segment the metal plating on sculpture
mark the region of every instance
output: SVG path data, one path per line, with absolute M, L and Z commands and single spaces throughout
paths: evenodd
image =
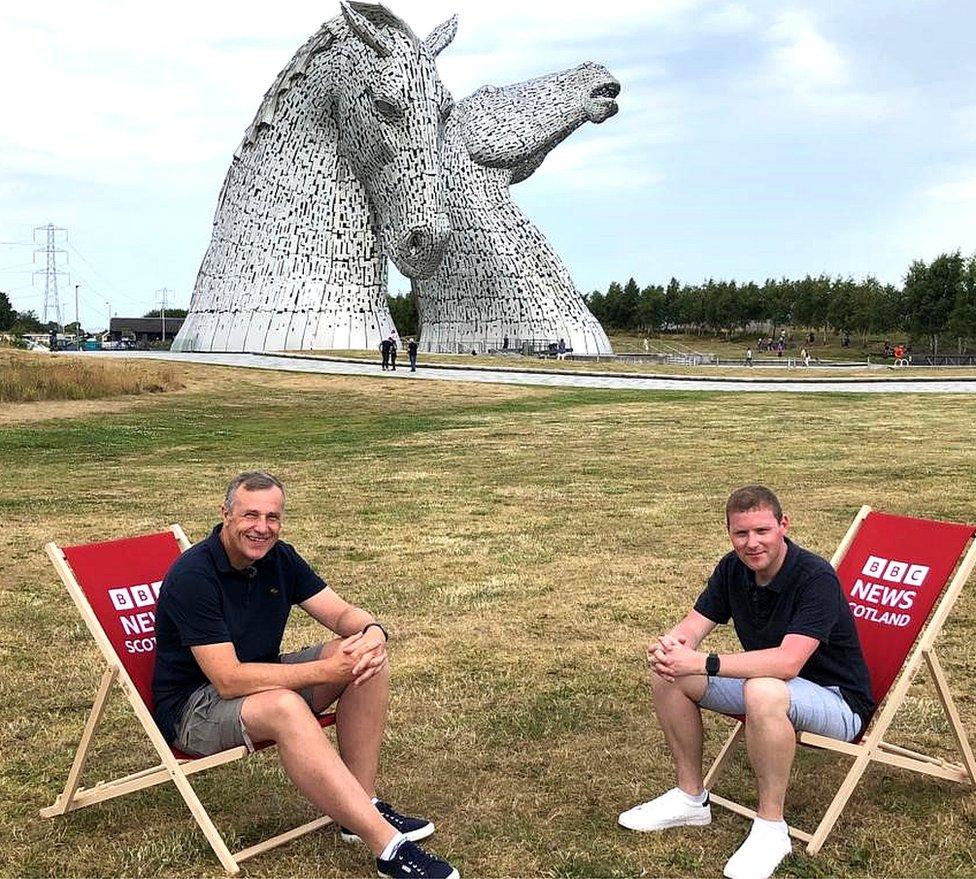
M 538 228 L 512 203 L 508 187 L 530 176 L 554 147 L 587 121 L 600 123 L 616 113 L 619 85 L 602 66 L 591 64 L 503 88 L 485 86 L 460 103 L 452 116 L 453 100 L 438 78 L 434 60 L 457 33 L 457 16 L 439 26 L 423 41 L 382 5 L 343 1 L 342 15 L 328 22 L 300 48 L 266 94 L 231 163 L 218 200 L 211 240 L 198 274 L 188 315 L 172 347 L 184 351 L 235 351 L 372 349 L 396 331 L 387 306 L 387 257 L 413 282 L 421 324 L 421 347 L 434 351 L 513 346 L 522 340 L 558 341 L 579 353 L 610 353 L 605 332 L 587 309 L 566 268 Z

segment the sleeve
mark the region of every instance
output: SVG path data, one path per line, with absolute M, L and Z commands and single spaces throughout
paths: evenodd
M 327 584 L 297 552 L 293 554 L 291 578 L 291 604 L 300 604 L 318 593 L 324 589 L 329 588 Z
M 817 571 L 799 591 L 796 606 L 784 634 L 798 634 L 814 638 L 825 643 L 838 620 L 841 589 L 836 574 L 831 570 Z
M 224 615 L 217 582 L 202 571 L 188 571 L 177 576 L 167 587 L 167 609 L 178 632 L 181 645 L 187 647 L 228 642 L 232 641 Z
M 728 596 L 728 567 L 727 558 L 723 558 L 717 565 L 709 579 L 705 588 L 698 598 L 694 606 L 694 610 L 717 624 L 727 624 L 731 616 L 731 609 Z

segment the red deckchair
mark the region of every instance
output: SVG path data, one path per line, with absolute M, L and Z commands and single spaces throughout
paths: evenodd
M 322 817 L 232 854 L 187 779 L 191 774 L 240 759 L 249 753 L 244 745 L 198 759 L 169 747 L 152 718 L 153 700 L 151 686 L 155 653 L 155 606 L 161 582 L 171 563 L 191 544 L 180 527 L 174 524 L 169 531 L 102 543 L 62 548 L 51 542 L 45 548 L 107 663 L 63 791 L 51 806 L 40 810 L 41 817 L 51 817 L 169 781 L 173 781 L 226 871 L 234 875 L 240 871 L 240 862 L 330 823 L 332 818 Z M 90 788 L 80 787 L 81 775 L 112 684 L 117 680 L 160 759 L 160 764 Z M 335 723 L 334 713 L 319 717 L 322 727 Z M 270 742 L 256 744 L 257 749 L 270 746 Z
M 805 732 L 798 734 L 799 743 L 852 756 L 855 760 L 813 835 L 790 826 L 790 834 L 807 843 L 807 853 L 817 854 L 870 762 L 878 762 L 953 781 L 976 785 L 976 761 L 935 652 L 935 641 L 976 563 L 976 542 L 970 543 L 976 529 L 972 526 L 877 513 L 863 506 L 831 559 L 852 609 L 867 664 L 878 711 L 856 742 L 843 742 Z M 952 763 L 885 742 L 883 738 L 905 700 L 908 690 L 923 661 L 928 669 L 964 762 Z M 726 766 L 745 730 L 740 720 L 704 779 L 708 789 Z M 731 800 L 712 794 L 711 801 L 750 818 L 755 812 Z

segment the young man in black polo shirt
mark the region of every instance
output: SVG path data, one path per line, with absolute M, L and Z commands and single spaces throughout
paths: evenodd
M 703 789 L 701 707 L 747 718 L 745 729 L 748 755 L 757 778 L 760 804 L 750 834 L 724 867 L 727 879 L 767 879 L 792 849 L 782 811 L 799 729 L 844 740 L 855 738 L 874 712 L 870 683 L 852 616 L 832 566 L 786 538 L 789 522 L 772 490 L 756 484 L 733 491 L 726 506 L 726 521 L 733 548 L 718 564 L 693 608 L 679 624 L 647 647 L 655 711 L 676 765 L 677 787 L 619 815 L 620 825 L 638 831 L 654 831 L 677 826 L 710 824 L 709 793 Z M 708 633 L 731 619 L 744 651 L 720 655 L 696 649 Z
M 163 581 L 156 611 L 157 656 L 153 684 L 156 720 L 166 739 L 183 752 L 204 756 L 235 746 L 270 740 L 277 742 L 281 764 L 295 785 L 316 807 L 336 820 L 344 841 L 364 841 L 374 853 L 380 876 L 458 878 L 451 865 L 414 844 L 435 831 L 430 821 L 403 815 L 374 795 L 380 747 L 387 715 L 389 679 L 385 629 L 372 615 L 342 600 L 289 545 L 278 540 L 284 509 L 284 488 L 274 476 L 260 470 L 238 474 L 228 487 L 219 523 L 210 537 L 190 548 L 174 563 Z M 333 641 L 289 654 L 278 653 L 291 605 L 296 604 L 337 636 Z M 338 754 L 314 717 L 336 702 Z

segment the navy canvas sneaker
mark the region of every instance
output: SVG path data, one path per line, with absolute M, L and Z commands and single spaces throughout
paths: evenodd
M 460 879 L 458 871 L 448 862 L 427 852 L 419 846 L 406 839 L 397 848 L 390 859 L 386 860 L 376 858 L 376 865 L 379 876 L 389 879 Z
M 402 834 L 409 840 L 415 842 L 425 839 L 434 833 L 434 825 L 426 819 L 407 816 L 398 812 L 390 804 L 378 799 L 375 806 L 386 821 L 396 830 Z M 340 835 L 343 841 L 350 843 L 361 842 L 360 837 L 349 829 L 340 826 Z

